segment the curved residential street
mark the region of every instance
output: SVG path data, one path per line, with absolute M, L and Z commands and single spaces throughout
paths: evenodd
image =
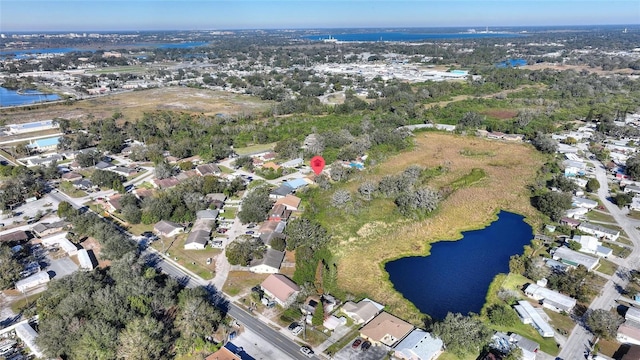
M 589 309 L 603 309 L 608 310 L 617 305 L 616 301 L 620 296 L 618 288 L 625 288 L 628 282 L 627 277 L 629 270 L 636 268 L 640 260 L 640 235 L 636 229 L 637 221 L 626 217 L 627 209 L 621 209 L 609 200 L 609 187 L 607 179 L 607 173 L 603 165 L 597 161 L 592 161 L 596 167 L 595 172 L 596 178 L 600 184 L 600 187 L 597 194 L 600 200 L 620 227 L 624 230 L 633 244 L 632 253 L 625 259 L 620 259 L 616 262 L 619 266 L 619 270 L 608 280 L 600 294 L 590 304 Z M 591 349 L 590 341 L 594 336 L 579 322 L 575 327 L 561 351 L 559 357 L 566 360 L 583 359 L 585 351 Z

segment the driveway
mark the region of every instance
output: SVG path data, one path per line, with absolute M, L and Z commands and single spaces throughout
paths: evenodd
M 58 279 L 63 277 L 69 275 L 78 270 L 78 266 L 68 257 L 63 258 L 54 260 L 50 259 L 49 258 L 50 264 L 44 271 L 47 271 L 49 274 L 51 279 Z

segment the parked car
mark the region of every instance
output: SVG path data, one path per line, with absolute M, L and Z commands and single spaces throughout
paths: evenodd
M 306 346 L 302 346 L 300 349 L 300 351 L 308 357 L 311 358 L 314 354 L 313 350 Z
M 303 328 L 302 326 L 298 326 L 292 330 L 292 334 L 295 336 L 299 335 L 302 332 Z
M 249 230 L 251 231 L 246 231 L 247 236 L 248 235 L 252 235 L 256 232 Z
M 300 326 L 298 322 L 292 322 L 288 327 L 289 330 L 292 331 L 296 328 Z
M 366 341 L 362 343 L 361 348 L 362 351 L 367 351 L 371 346 L 371 342 L 367 341 Z
M 358 349 L 360 346 L 362 342 L 362 339 L 358 338 L 352 343 L 352 348 L 354 349 Z
M 210 265 L 212 262 L 212 258 L 207 258 L 206 263 L 208 265 Z

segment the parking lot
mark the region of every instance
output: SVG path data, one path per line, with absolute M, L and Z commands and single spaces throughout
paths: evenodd
M 341 360 L 351 360 L 355 359 L 364 360 L 379 360 L 384 359 L 387 355 L 389 351 L 387 347 L 383 346 L 371 346 L 367 351 L 362 351 L 360 348 L 356 349 L 352 349 L 352 343 L 349 343 L 343 348 L 334 355 L 332 359 Z

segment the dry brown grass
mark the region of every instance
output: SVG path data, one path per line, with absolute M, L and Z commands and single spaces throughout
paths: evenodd
M 392 312 L 416 323 L 420 321 L 419 311 L 391 287 L 383 268 L 384 262 L 407 255 L 429 254 L 429 244 L 436 241 L 460 239 L 462 231 L 480 228 L 492 221 L 500 209 L 507 210 L 529 216 L 530 221 L 536 222 L 536 212 L 530 204 L 529 195 L 526 185 L 533 180 L 544 159 L 528 145 L 507 143 L 477 138 L 437 133 L 422 133 L 417 136 L 415 150 L 393 157 L 376 167 L 373 181 L 387 174 L 395 174 L 414 164 L 426 167 L 447 166 L 449 171 L 433 180 L 431 185 L 437 187 L 444 186 L 467 174 L 474 168 L 482 168 L 487 176 L 479 184 L 458 190 L 449 196 L 432 217 L 418 222 L 406 220 L 394 223 L 366 224 L 358 233 L 358 237 L 347 239 L 336 236 L 339 246 L 336 252 L 340 258 L 338 279 L 340 287 L 356 294 L 366 294 L 390 306 Z M 459 151 L 466 148 L 476 153 L 491 153 L 495 156 L 463 156 Z
M 269 274 L 258 274 L 246 271 L 230 271 L 228 275 L 227 279 L 222 289 L 223 292 L 232 296 L 238 295 L 243 296 L 249 294 L 251 288 L 262 283 L 266 278 Z
M 214 115 L 220 113 L 230 115 L 259 112 L 270 108 L 270 103 L 251 96 L 235 94 L 227 92 L 181 87 L 169 87 L 130 92 L 78 101 L 70 105 L 58 104 L 43 106 L 31 110 L 19 109 L 4 111 L 3 116 L 7 123 L 18 123 L 51 119 L 56 117 L 72 119 L 84 117 L 91 113 L 95 118 L 111 117 L 115 112 L 121 112 L 126 120 L 135 120 L 140 118 L 144 112 L 149 112 L 157 110 L 165 110 L 182 111 L 190 113 L 202 113 L 206 115 Z

